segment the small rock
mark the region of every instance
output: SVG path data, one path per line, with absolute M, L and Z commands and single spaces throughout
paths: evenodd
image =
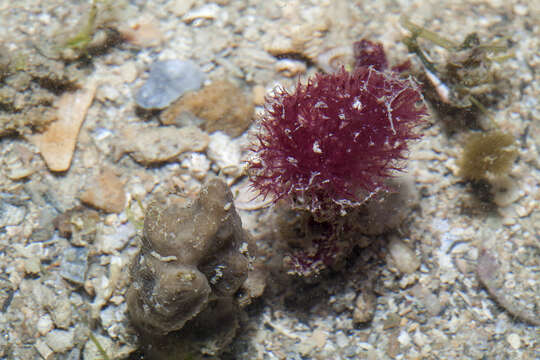
M 172 12 L 175 16 L 180 17 L 186 14 L 191 8 L 194 4 L 196 0 L 171 0 L 173 1 L 169 1 L 165 7 L 168 11 Z
M 16 206 L 0 200 L 0 228 L 7 226 L 17 225 L 21 223 L 24 219 L 26 215 L 26 209 L 21 206 Z
M 47 344 L 53 351 L 57 353 L 61 353 L 65 352 L 70 349 L 74 346 L 74 333 L 73 329 L 69 331 L 55 329 L 50 332 L 46 335 L 45 340 Z
M 419 329 L 416 329 L 415 333 L 413 335 L 413 340 L 415 344 L 416 345 L 421 348 L 428 342 L 428 339 L 426 335 L 422 333 Z
M 355 307 L 353 313 L 353 322 L 358 324 L 363 323 L 370 322 L 373 318 L 375 313 L 376 303 L 376 299 L 375 294 L 371 291 L 367 290 L 361 292 L 357 297 L 355 303 Z
M 34 275 L 39 273 L 41 269 L 41 262 L 39 258 L 33 257 L 24 260 L 24 269 L 26 274 Z
M 210 135 L 210 142 L 208 146 L 207 154 L 210 159 L 215 162 L 225 175 L 231 175 L 236 176 L 240 175 L 242 169 L 240 164 L 241 152 L 239 145 L 235 142 L 227 135 L 218 131 Z
M 387 317 L 384 319 L 383 324 L 383 330 L 387 330 L 393 328 L 398 327 L 400 324 L 401 319 L 400 319 L 399 315 L 392 313 L 388 313 Z
M 42 242 L 46 241 L 51 238 L 54 234 L 54 227 L 53 222 L 58 213 L 55 208 L 49 207 L 43 207 L 40 211 L 37 221 L 38 223 L 36 228 L 32 231 L 31 238 L 32 242 Z
M 338 331 L 335 338 L 337 344 L 339 348 L 345 348 L 349 343 L 349 341 L 347 335 L 342 331 Z
M 38 339 L 35 344 L 34 346 L 40 355 L 42 359 L 47 360 L 53 359 L 53 352 L 49 346 L 44 342 Z
M 410 335 L 405 331 L 407 330 L 402 330 L 397 338 L 398 341 L 401 346 L 406 347 L 411 344 L 411 339 Z
M 328 336 L 327 332 L 321 328 L 316 328 L 313 332 L 309 337 L 302 340 L 298 347 L 300 353 L 305 356 L 312 352 L 315 348 L 319 349 L 323 348 L 327 340 Z
M 83 359 L 102 359 L 103 357 L 101 353 L 94 342 L 89 338 L 84 347 L 83 352 Z M 115 348 L 113 341 L 108 337 L 99 334 L 95 334 L 94 336 L 96 340 L 100 345 L 106 352 L 108 356 L 112 356 L 109 350 Z
M 86 246 L 94 241 L 98 223 L 100 222 L 100 218 L 98 212 L 92 209 L 85 208 L 82 206 L 77 206 L 57 216 L 53 221 L 53 225 L 58 231 L 60 236 L 67 239 L 71 237 L 71 244 L 77 246 Z
M 38 167 L 34 162 L 34 153 L 27 147 L 16 143 L 13 148 L 4 155 L 2 167 L 6 172 L 6 176 L 12 180 L 17 181 L 25 178 L 36 172 Z
M 80 352 L 81 354 L 81 350 L 77 347 L 74 347 L 69 353 L 65 359 L 66 360 L 79 360 L 81 359 Z
M 411 274 L 417 270 L 420 266 L 420 262 L 413 250 L 412 250 L 401 240 L 395 237 L 390 241 L 388 248 L 390 254 L 395 263 L 396 267 L 402 272 L 406 274 Z
M 72 309 L 70 301 L 66 298 L 57 298 L 54 304 L 54 307 L 51 312 L 52 318 L 56 328 L 67 329 L 71 326 L 73 316 L 72 315 Z
M 117 156 L 128 152 L 136 161 L 144 165 L 169 161 L 175 159 L 179 154 L 190 151 L 196 152 L 205 150 L 210 140 L 209 136 L 196 127 L 184 127 L 179 129 L 173 126 L 161 127 L 153 127 L 143 128 L 135 126 L 124 129 L 119 139 L 118 152 Z
M 45 335 L 53 329 L 54 325 L 52 320 L 49 314 L 43 314 L 45 315 L 41 316 L 36 325 L 36 328 L 40 335 Z
M 204 74 L 198 66 L 193 61 L 170 60 L 154 62 L 151 67 L 149 77 L 145 84 L 140 88 L 135 97 L 137 105 L 144 109 L 162 109 L 168 106 L 186 92 L 200 88 L 205 78 Z
M 122 65 L 118 67 L 113 70 L 115 74 L 116 74 L 126 83 L 131 83 L 136 80 L 137 76 L 137 68 L 134 62 L 127 62 Z
M 88 256 L 89 250 L 84 247 L 70 247 L 64 251 L 63 256 L 60 268 L 60 275 L 64 278 L 75 283 L 80 285 L 84 284 L 87 270 L 88 266 Z
M 93 101 L 96 91 L 97 85 L 95 81 L 89 81 L 84 88 L 72 93 L 68 92 L 62 95 L 58 100 L 56 104 L 57 110 L 57 120 L 50 125 L 44 133 L 30 136 L 29 140 L 38 148 L 46 163 L 51 171 L 66 171 L 70 166 L 80 128 L 85 118 L 88 109 Z
M 222 80 L 213 82 L 209 85 L 198 91 L 189 93 L 185 95 L 163 112 L 160 118 L 162 123 L 166 125 L 175 124 L 177 126 L 186 122 L 185 117 L 190 115 L 205 120 L 201 125 L 202 129 L 209 133 L 221 130 L 232 137 L 236 137 L 240 135 L 248 128 L 252 121 L 254 109 L 253 100 L 249 97 L 239 88 L 230 81 Z
M 429 290 L 420 284 L 416 284 L 411 290 L 412 294 L 423 304 L 429 314 L 433 316 L 437 316 L 441 312 L 442 308 L 439 298 L 435 295 Z
M 127 312 L 127 305 L 128 304 L 124 303 L 119 306 L 114 306 L 110 305 L 100 312 L 100 317 L 101 323 L 103 327 L 112 338 L 117 338 L 120 334 Z
M 507 336 L 507 340 L 511 347 L 515 350 L 519 349 L 521 346 L 521 341 L 520 336 L 514 333 L 512 333 Z
M 126 197 L 122 182 L 118 176 L 109 168 L 103 168 L 98 177 L 91 181 L 86 191 L 81 195 L 80 200 L 85 203 L 107 212 L 119 213 L 123 211 L 126 201 Z
M 208 172 L 210 168 L 210 162 L 204 154 L 196 153 L 192 153 L 186 158 L 181 163 L 182 167 L 187 168 L 194 177 L 199 180 L 203 180 Z
M 96 240 L 96 244 L 97 250 L 101 253 L 111 254 L 124 248 L 131 238 L 136 235 L 136 229 L 132 223 L 128 222 L 114 227 L 104 227 L 98 234 Z

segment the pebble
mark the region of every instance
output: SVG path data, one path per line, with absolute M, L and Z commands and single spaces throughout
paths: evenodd
M 227 135 L 219 131 L 217 131 L 210 136 L 210 141 L 208 146 L 207 155 L 221 170 L 226 175 L 239 176 L 242 171 L 240 164 L 241 152 L 240 146 Z
M 25 207 L 12 205 L 0 199 L 0 228 L 7 226 L 17 225 L 21 223 L 24 219 L 26 215 L 26 211 Z
M 68 329 L 71 325 L 73 316 L 71 303 L 67 298 L 63 298 L 59 297 L 55 299 L 54 308 L 51 313 L 53 322 L 57 328 L 64 329 Z
M 196 0 L 171 0 L 173 1 L 169 1 L 165 7 L 168 11 L 172 12 L 175 16 L 180 17 L 186 14 L 191 8 L 194 4 Z
M 415 344 L 416 345 L 421 348 L 428 342 L 428 339 L 426 335 L 422 333 L 419 329 L 416 329 L 415 333 L 413 335 L 413 340 Z
M 397 338 L 398 342 L 404 347 L 407 347 L 411 342 L 411 338 L 409 334 L 404 330 L 402 330 Z
M 507 340 L 511 347 L 516 350 L 520 348 L 521 346 L 521 341 L 520 336 L 514 333 L 512 333 L 507 336 Z
M 112 169 L 106 167 L 102 169 L 99 175 L 90 182 L 87 188 L 80 197 L 80 200 L 85 203 L 109 213 L 119 213 L 123 211 L 126 203 L 126 195 L 124 189 L 124 185 L 120 178 L 115 173 Z
M 73 329 L 69 330 L 70 331 L 56 329 L 51 331 L 45 336 L 45 340 L 47 344 L 54 352 L 58 353 L 62 353 L 70 349 L 74 346 L 74 333 Z
M 355 307 L 353 313 L 353 322 L 358 324 L 370 322 L 373 318 L 375 313 L 376 303 L 376 298 L 374 293 L 366 289 L 366 290 L 361 292 L 357 297 L 355 303 Z
M 112 227 L 105 227 L 102 231 L 98 232 L 96 239 L 96 245 L 97 249 L 100 253 L 111 254 L 124 248 L 129 241 L 136 233 L 136 229 L 132 223 L 129 222 L 127 223 Z
M 104 357 L 98 349 L 95 343 L 89 338 L 84 347 L 83 352 L 83 359 L 101 359 Z M 108 337 L 98 334 L 94 334 L 95 338 L 102 348 L 106 351 L 108 356 L 111 356 L 110 349 L 113 349 L 115 347 L 113 341 Z
M 25 273 L 30 275 L 34 275 L 39 273 L 41 269 L 41 262 L 39 258 L 33 257 L 24 260 L 24 267 Z
M 186 158 L 182 160 L 181 166 L 188 169 L 192 176 L 199 180 L 203 180 L 208 172 L 210 168 L 210 162 L 204 154 L 196 153 L 192 153 Z
M 143 127 L 133 126 L 123 130 L 118 142 L 117 156 L 127 153 L 138 162 L 144 165 L 155 163 L 161 163 L 175 159 L 179 154 L 190 151 L 195 152 L 204 151 L 208 145 L 210 139 L 208 135 L 196 127 L 184 127 L 179 129 L 174 126 L 152 127 L 145 128 Z
M 394 237 L 390 242 L 388 248 L 391 256 L 394 261 L 397 268 L 402 272 L 406 274 L 411 274 L 417 270 L 420 266 L 420 261 L 417 257 L 413 250 L 408 247 L 404 242 L 396 237 Z
M 315 349 L 320 349 L 324 347 L 328 338 L 328 333 L 323 329 L 319 327 L 313 331 L 313 333 L 309 337 L 302 340 L 298 347 L 300 353 L 305 356 L 311 352 Z
M 442 308 L 441 302 L 440 302 L 439 298 L 428 289 L 424 287 L 420 284 L 416 284 L 411 290 L 412 294 L 419 302 L 423 304 L 427 311 L 431 316 L 437 316 L 441 312 Z
M 50 347 L 44 342 L 43 341 L 38 339 L 34 345 L 34 346 L 40 355 L 42 359 L 47 360 L 53 359 L 53 354 L 54 354 Z
M 114 306 L 110 305 L 100 312 L 100 317 L 101 323 L 103 327 L 112 338 L 117 338 L 120 334 L 122 332 L 123 322 L 127 313 L 127 305 L 128 304 L 124 303 L 119 306 Z
M 42 208 L 39 213 L 38 217 L 35 221 L 37 222 L 36 226 L 33 230 L 31 236 L 31 240 L 34 242 L 42 242 L 46 241 L 51 238 L 54 234 L 54 228 L 53 221 L 57 214 L 57 210 L 52 207 L 47 206 Z
M 144 84 L 138 91 L 135 96 L 135 100 L 137 105 L 144 109 L 162 109 L 168 106 L 187 91 L 196 90 L 200 88 L 205 78 L 204 74 L 198 66 L 193 61 L 171 60 L 159 61 L 152 64 L 148 80 Z
M 65 171 L 69 169 L 75 148 L 79 131 L 84 120 L 88 109 L 93 101 L 96 91 L 97 85 L 95 81 L 90 81 L 81 89 L 75 92 L 68 92 L 62 95 L 58 100 L 55 105 L 57 109 L 57 120 L 50 124 L 46 131 L 40 134 L 31 135 L 29 139 L 39 150 L 49 169 L 56 172 L 61 171 Z
M 40 317 L 36 325 L 36 328 L 40 335 L 45 335 L 53 329 L 54 325 L 50 315 L 48 314 L 44 314 L 44 315 Z
M 80 285 L 84 285 L 87 270 L 88 266 L 88 256 L 89 250 L 85 247 L 71 247 L 66 249 L 63 253 L 62 261 L 60 267 L 60 275 L 64 278 L 72 282 Z
M 343 348 L 347 346 L 349 343 L 348 337 L 347 336 L 343 331 L 339 331 L 336 335 L 335 341 L 339 348 Z

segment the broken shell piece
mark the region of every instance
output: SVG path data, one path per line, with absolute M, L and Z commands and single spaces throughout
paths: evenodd
M 218 15 L 220 8 L 217 4 L 210 3 L 193 10 L 189 11 L 182 19 L 184 22 L 189 24 L 195 21 L 206 20 L 214 20 Z
M 57 120 L 50 125 L 44 133 L 34 135 L 30 137 L 30 142 L 37 146 L 47 165 L 51 171 L 65 171 L 69 169 L 75 148 L 79 131 L 84 120 L 88 109 L 93 101 L 96 91 L 97 85 L 95 81 L 89 81 L 85 87 L 73 93 L 66 93 L 61 96 L 56 103 L 57 111 Z
M 294 77 L 305 72 L 307 68 L 305 63 L 300 61 L 288 59 L 284 59 L 277 62 L 275 67 L 277 72 L 281 73 L 287 77 Z
M 318 67 L 322 69 L 325 72 L 330 73 L 339 70 L 342 66 L 346 66 L 352 63 L 353 58 L 353 54 L 352 50 L 350 46 L 342 46 L 340 47 L 336 47 L 321 53 L 316 56 L 315 61 Z
M 234 204 L 237 209 L 244 210 L 256 210 L 268 207 L 274 203 L 273 198 L 269 196 L 265 198 L 252 188 L 249 181 L 244 181 L 238 185 L 233 187 L 233 194 L 235 195 Z

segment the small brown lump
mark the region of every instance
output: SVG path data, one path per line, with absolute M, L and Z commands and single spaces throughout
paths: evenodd
M 198 91 L 188 93 L 183 96 L 162 113 L 161 118 L 161 122 L 166 125 L 174 124 L 178 126 L 185 125 L 186 122 L 185 117 L 195 116 L 205 122 L 200 127 L 208 133 L 218 131 L 222 131 L 232 137 L 236 137 L 240 135 L 248 128 L 252 121 L 254 110 L 253 99 L 232 83 L 225 80 L 213 81 L 210 85 L 209 85 Z

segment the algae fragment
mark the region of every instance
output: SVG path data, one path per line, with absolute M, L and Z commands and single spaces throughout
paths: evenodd
M 491 175 L 503 175 L 509 172 L 512 165 L 518 154 L 517 150 L 514 144 L 515 140 L 513 136 L 498 130 L 485 133 L 474 133 L 470 134 L 466 142 L 462 156 L 458 163 L 460 167 L 460 175 L 470 180 L 481 180 L 486 179 Z

